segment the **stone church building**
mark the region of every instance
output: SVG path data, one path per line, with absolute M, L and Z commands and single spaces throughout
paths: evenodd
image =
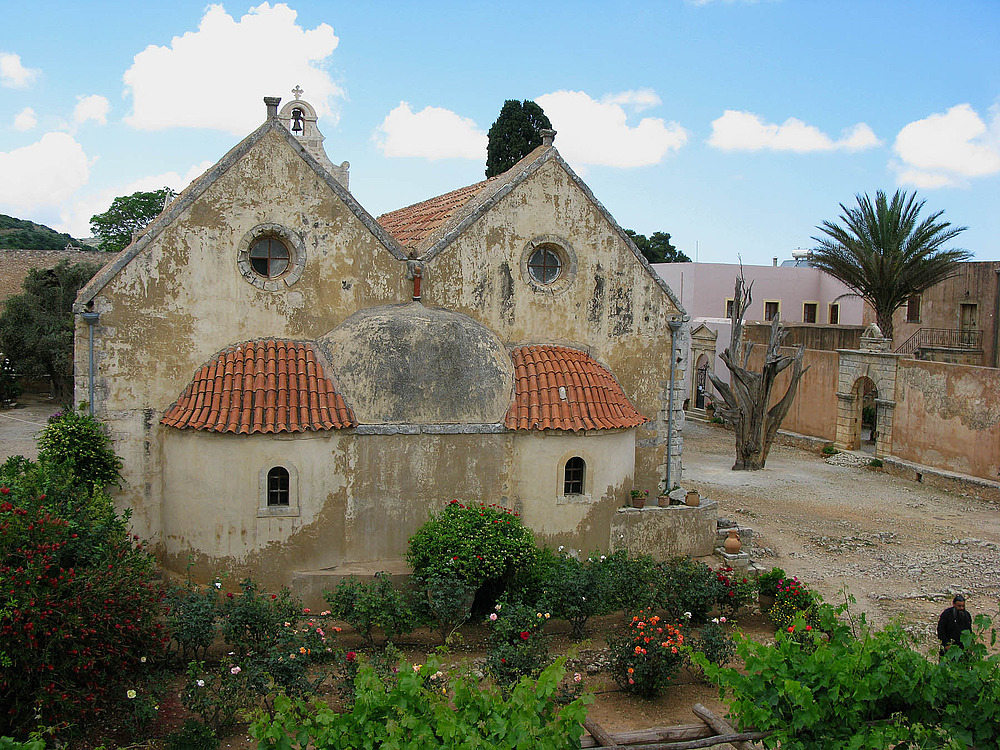
M 88 401 L 109 427 L 124 464 L 124 484 L 115 499 L 169 570 L 182 571 L 192 561 L 196 576 L 250 575 L 271 585 L 331 574 L 401 568 L 409 535 L 450 499 L 501 504 L 519 511 L 540 542 L 589 552 L 649 539 L 663 555 L 710 548 L 714 531 L 704 517 L 622 511 L 634 486 L 656 495 L 664 483 L 670 439 L 673 477 L 679 479 L 681 390 L 675 392 L 673 420 L 668 418 L 671 342 L 668 321 L 687 318 L 676 297 L 654 273 L 627 236 L 552 145 L 554 135 L 504 174 L 374 219 L 348 191 L 348 164 L 335 165 L 327 158 L 312 106 L 297 97 L 278 111 L 279 100 L 267 97 L 266 121 L 179 195 L 147 229 L 81 290 L 76 306 L 77 401 Z M 685 351 L 686 325 L 676 336 L 676 351 Z M 677 383 L 683 384 L 684 361 L 675 361 Z

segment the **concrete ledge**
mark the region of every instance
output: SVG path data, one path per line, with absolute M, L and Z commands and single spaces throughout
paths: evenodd
M 695 557 L 712 554 L 716 543 L 718 505 L 716 501 L 703 498 L 699 506 L 674 505 L 665 507 L 649 506 L 642 509 L 620 508 L 611 519 L 610 550 L 626 549 L 631 555 L 648 554 L 658 561 L 684 555 Z
M 949 491 L 971 495 L 983 500 L 1000 503 L 1000 483 L 976 477 L 918 464 L 892 456 L 884 456 L 880 459 L 883 463 L 883 469 L 893 475 Z
M 297 571 L 293 573 L 290 587 L 293 593 L 302 600 L 304 606 L 316 611 L 327 608 L 323 593 L 334 590 L 339 583 L 353 576 L 363 580 L 371 579 L 378 572 L 388 572 L 394 588 L 399 589 L 405 588 L 412 570 L 404 560 L 384 560 L 386 561 L 345 563 L 335 567 L 315 570 Z

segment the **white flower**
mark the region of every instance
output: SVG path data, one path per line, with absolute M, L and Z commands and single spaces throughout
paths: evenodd
M 129 699 L 135 699 L 137 696 L 137 692 L 133 689 L 129 689 L 126 694 Z
M 581 600 L 586 601 L 586 597 L 585 596 L 581 598 L 583 599 Z
M 414 673 L 415 672 L 419 672 L 421 668 L 422 665 L 418 664 L 414 664 L 412 665 Z
M 719 623 L 719 619 L 717 618 L 713 618 L 712 621 L 713 623 L 717 624 Z
M 690 611 L 686 611 L 685 613 L 684 611 L 684 617 L 689 620 L 692 618 L 692 614 Z
M 204 687 L 205 685 L 205 681 L 201 679 L 197 679 L 199 680 L 196 680 L 196 685 L 199 687 Z
M 579 683 L 582 679 L 582 677 L 580 673 L 574 673 L 574 674 L 573 678 L 574 682 Z
M 146 656 L 142 656 L 140 659 L 141 664 L 142 663 L 146 663 L 147 659 L 147 657 Z
M 214 584 L 213 584 L 216 589 L 221 589 L 222 585 L 220 581 L 215 581 Z
M 561 545 L 558 547 L 558 551 L 561 552 L 563 551 L 564 547 L 565 546 Z
M 498 612 L 500 611 L 502 606 L 501 604 L 497 604 L 494 609 Z
M 498 618 L 497 614 L 494 612 L 489 615 L 489 619 L 492 621 L 496 621 Z
M 600 561 L 602 561 L 602 562 L 606 560 L 606 556 L 605 555 L 601 555 L 600 557 Z
M 240 673 L 241 672 L 241 668 L 239 666 L 235 666 L 230 669 L 231 674 L 236 675 Z

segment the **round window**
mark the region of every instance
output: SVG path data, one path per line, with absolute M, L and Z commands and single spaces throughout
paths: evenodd
M 284 226 L 273 223 L 259 225 L 246 233 L 240 241 L 237 254 L 237 266 L 240 273 L 248 283 L 266 291 L 278 291 L 292 286 L 301 276 L 306 266 L 306 249 L 301 237 Z
M 552 283 L 559 277 L 562 267 L 562 263 L 558 254 L 552 246 L 540 246 L 532 253 L 528 261 L 528 270 L 533 280 L 540 284 L 548 285 Z
M 252 244 L 249 253 L 250 265 L 257 274 L 268 279 L 273 279 L 282 275 L 288 268 L 290 255 L 286 246 L 279 239 L 272 237 L 262 237 Z

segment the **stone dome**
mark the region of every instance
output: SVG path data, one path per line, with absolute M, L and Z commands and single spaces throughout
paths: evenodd
M 353 409 L 359 424 L 500 424 L 513 398 L 513 366 L 509 354 L 494 333 L 468 316 L 439 308 L 429 308 L 417 302 L 408 304 L 381 306 L 358 311 L 315 343 L 329 363 L 340 392 Z

